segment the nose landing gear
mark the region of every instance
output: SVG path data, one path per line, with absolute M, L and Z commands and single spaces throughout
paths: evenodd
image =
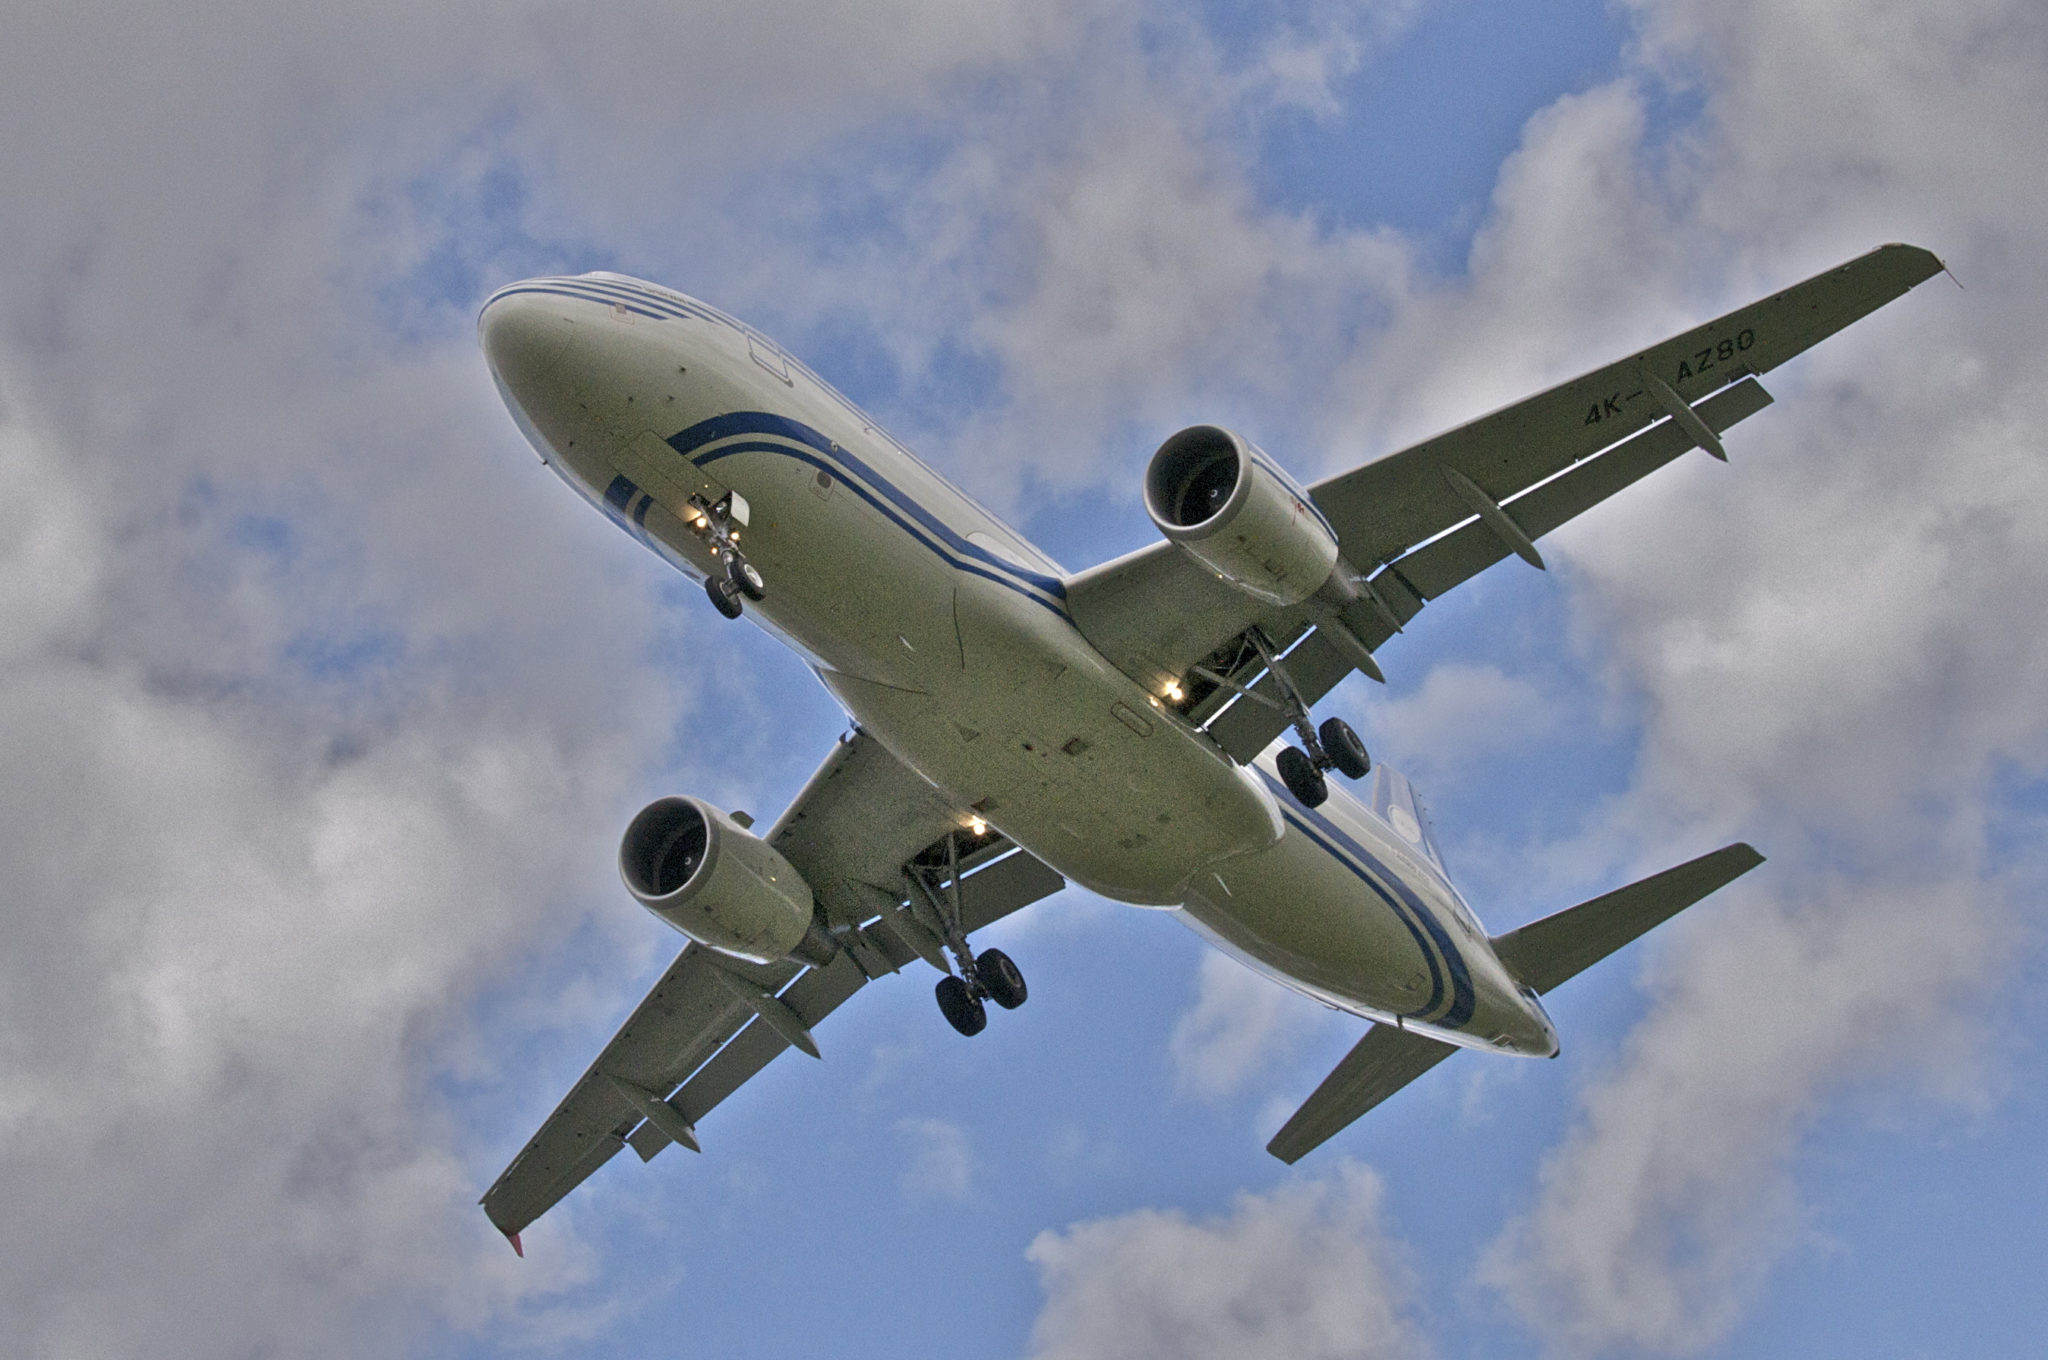
M 738 619 L 743 611 L 742 597 L 758 602 L 766 596 L 765 580 L 738 547 L 739 529 L 748 524 L 749 508 L 744 496 L 731 491 L 715 503 L 706 504 L 701 498 L 692 498 L 692 513 L 685 522 L 716 556 L 721 570 L 706 577 L 705 589 L 713 605 L 725 618 Z

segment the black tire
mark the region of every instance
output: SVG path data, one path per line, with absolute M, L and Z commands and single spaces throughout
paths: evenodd
M 1007 1010 L 1013 1010 L 1024 1004 L 1028 996 L 1028 989 L 1024 978 L 1017 966 L 1006 954 L 996 949 L 987 949 L 975 955 L 975 974 L 984 992 L 1000 1006 Z
M 1306 753 L 1290 745 L 1277 756 L 1277 764 L 1283 782 L 1296 800 L 1306 808 L 1319 807 L 1328 797 L 1328 788 L 1324 776 Z
M 935 990 L 937 1002 L 947 1021 L 962 1035 L 971 1037 L 985 1029 L 987 1022 L 986 1010 L 982 1002 L 960 977 L 949 975 L 939 981 Z
M 707 594 L 715 608 L 727 619 L 738 619 L 742 616 L 743 606 L 740 587 L 725 577 L 713 576 L 706 579 L 705 586 Z
M 1341 718 L 1332 717 L 1321 723 L 1318 732 L 1321 743 L 1335 768 L 1351 780 L 1363 779 L 1370 771 L 1371 763 L 1365 746 L 1352 728 Z
M 747 598 L 759 602 L 765 597 L 765 582 L 759 571 L 744 558 L 734 557 L 726 562 L 727 577 Z

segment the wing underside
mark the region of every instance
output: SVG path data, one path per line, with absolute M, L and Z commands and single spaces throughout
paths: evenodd
M 958 837 L 958 819 L 923 782 L 863 733 L 837 747 L 768 838 L 805 876 L 825 906 L 840 948 L 828 965 L 752 964 L 691 944 L 684 949 L 556 1109 L 482 1198 L 491 1221 L 514 1242 L 522 1230 L 626 1146 L 648 1161 L 674 1142 L 697 1148 L 696 1124 L 788 1047 L 818 1055 L 812 1028 L 867 984 L 922 958 L 943 968 L 936 907 L 957 906 L 962 930 L 972 932 L 1065 886 L 1059 874 L 998 836 Z
M 1532 542 L 1651 472 L 1698 447 L 1721 455 L 1720 435 L 1771 402 L 1756 378 L 1941 271 L 1939 259 L 1916 247 L 1891 245 L 1542 393 L 1310 488 L 1312 496 L 1338 534 L 1343 565 L 1362 582 L 1361 599 L 1343 612 L 1342 623 L 1368 650 L 1377 650 L 1434 599 L 1512 553 L 1540 563 Z M 1279 691 L 1245 634 L 1256 626 L 1285 654 L 1291 680 L 1311 703 L 1354 669 L 1302 609 L 1265 610 L 1165 541 L 1077 575 L 1068 582 L 1068 601 L 1077 626 L 1113 663 L 1158 693 L 1170 679 L 1187 695 L 1183 709 L 1239 760 L 1249 760 L 1288 725 L 1281 710 L 1201 678 L 1198 666 L 1275 701 Z

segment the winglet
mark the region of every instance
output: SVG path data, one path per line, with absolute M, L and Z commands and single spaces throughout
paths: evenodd
M 517 1255 L 522 1259 L 524 1254 L 519 1232 L 508 1232 L 504 1234 Z

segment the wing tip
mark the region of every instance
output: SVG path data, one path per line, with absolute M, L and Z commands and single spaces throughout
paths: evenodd
M 1928 248 L 1905 242 L 1889 242 L 1877 248 L 1872 254 L 1886 255 L 1895 260 L 1903 262 L 1910 261 L 1911 287 L 1943 273 L 1953 275 L 1942 258 Z
M 1283 1137 L 1277 1134 L 1266 1146 L 1266 1151 L 1272 1156 L 1288 1165 L 1296 1164 L 1308 1151 L 1313 1150 L 1313 1144 L 1309 1147 L 1299 1147 L 1283 1143 Z
M 1747 842 L 1736 842 L 1724 848 L 1721 853 L 1730 854 L 1733 858 L 1745 861 L 1742 868 L 1737 872 L 1737 876 L 1747 872 L 1766 862 L 1768 858 Z

